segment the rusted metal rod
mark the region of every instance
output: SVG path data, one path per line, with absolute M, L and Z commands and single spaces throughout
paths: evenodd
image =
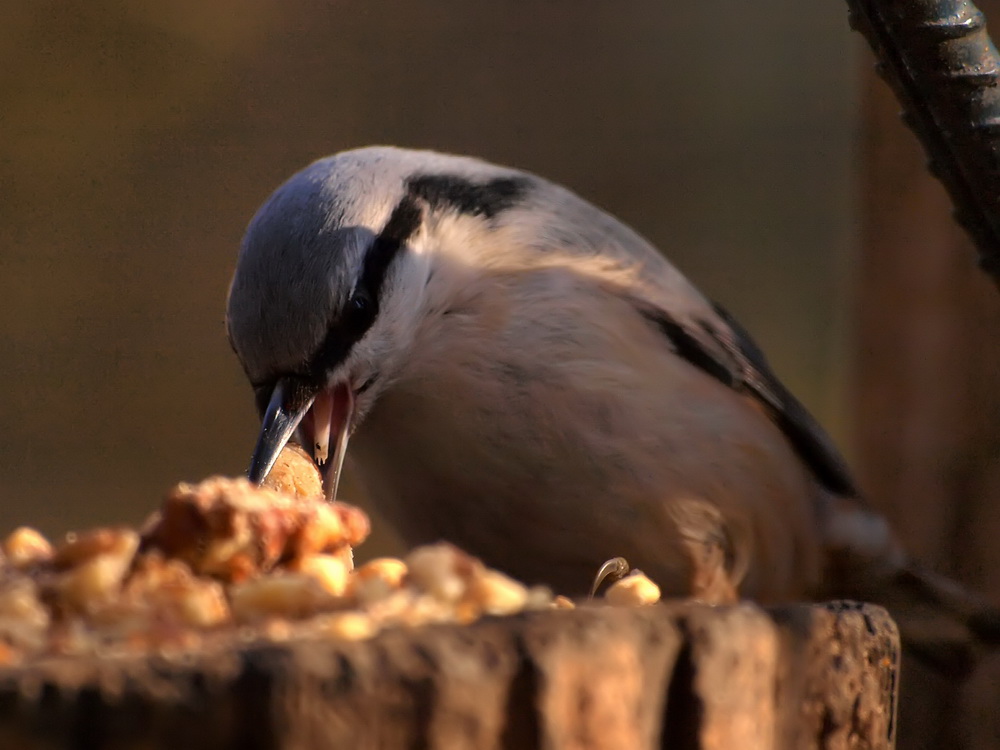
M 943 183 L 953 201 L 955 217 L 978 246 L 980 266 L 1000 285 L 1000 85 L 1000 58 L 987 32 L 985 18 L 973 3 L 962 0 L 848 0 L 852 28 L 864 34 L 878 60 L 877 70 L 890 85 L 904 108 L 903 119 L 919 138 L 929 158 L 929 168 Z

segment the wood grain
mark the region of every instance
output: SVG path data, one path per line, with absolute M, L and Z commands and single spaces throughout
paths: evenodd
M 61 748 L 220 750 L 402 749 L 451 750 L 605 750 L 669 748 L 793 748 L 798 749 L 893 748 L 899 641 L 894 623 L 881 608 L 847 603 L 762 609 L 749 604 L 719 607 L 672 603 L 643 608 L 586 607 L 481 621 L 471 626 L 441 626 L 388 631 L 366 642 L 243 643 L 210 652 L 148 658 L 90 659 L 58 658 L 0 672 L 0 746 L 33 750 Z

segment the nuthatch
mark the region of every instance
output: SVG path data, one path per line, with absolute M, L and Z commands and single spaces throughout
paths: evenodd
M 323 466 L 328 493 L 334 494 L 349 436 L 351 459 L 372 500 L 410 544 L 446 539 L 525 581 L 549 583 L 562 593 L 585 594 L 601 562 L 621 554 L 659 584 L 664 593 L 724 602 L 738 595 L 767 601 L 880 590 L 913 567 L 882 518 L 865 506 L 833 442 L 775 376 L 759 348 L 732 317 L 702 294 L 639 234 L 567 190 L 528 173 L 461 157 L 377 146 L 315 161 L 276 190 L 249 224 L 229 293 L 227 318 L 229 338 L 255 390 L 263 424 L 248 474 L 261 482 L 287 439 L 295 432 Z

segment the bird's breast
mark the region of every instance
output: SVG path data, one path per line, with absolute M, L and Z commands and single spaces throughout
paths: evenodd
M 779 430 L 740 396 L 676 356 L 653 328 L 609 302 L 611 308 L 580 318 L 580 311 L 560 308 L 565 320 L 504 318 L 465 336 L 455 334 L 424 349 L 422 367 L 414 367 L 381 395 L 352 441 L 353 460 L 379 509 L 410 544 L 447 539 L 523 580 L 548 583 L 567 593 L 583 592 L 602 561 L 620 554 L 655 577 L 667 593 L 686 594 L 697 565 L 691 550 L 710 543 L 738 545 L 730 554 L 750 563 L 746 585 L 767 599 L 798 594 L 817 577 L 819 563 L 812 495 L 817 489 Z

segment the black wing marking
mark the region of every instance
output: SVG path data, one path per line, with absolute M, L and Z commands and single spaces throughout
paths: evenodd
M 844 460 L 828 435 L 803 406 L 781 383 L 771 369 L 763 353 L 745 329 L 720 305 L 712 305 L 724 325 L 702 320 L 680 321 L 664 311 L 639 304 L 638 308 L 642 315 L 657 325 L 670 341 L 678 355 L 734 390 L 747 393 L 757 400 L 788 438 L 796 452 L 809 466 L 820 482 L 834 493 L 855 497 L 859 494 Z

